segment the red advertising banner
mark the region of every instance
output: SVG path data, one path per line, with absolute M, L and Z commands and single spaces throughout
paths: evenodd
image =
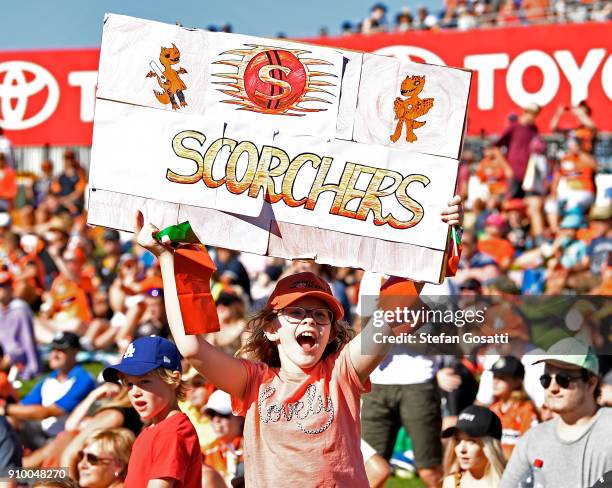
M 91 145 L 99 53 L 99 49 L 76 49 L 72 50 L 0 52 L 0 125 L 14 145 L 67 145 L 86 146 Z
M 542 133 L 550 132 L 550 120 L 559 105 L 575 105 L 586 99 L 593 111 L 593 118 L 600 131 L 612 132 L 612 49 L 611 22 L 601 23 L 567 24 L 495 28 L 462 32 L 455 30 L 431 31 L 416 31 L 399 34 L 358 35 L 336 38 L 307 39 L 308 42 L 402 57 L 407 56 L 416 61 L 466 68 L 474 71 L 468 111 L 468 135 L 500 133 L 507 124 L 507 115 L 520 113 L 522 107 L 534 102 L 543 108 L 537 122 Z M 560 126 L 576 126 L 571 116 L 566 114 L 560 121 Z
M 472 69 L 475 74 L 470 97 L 468 131 L 470 135 L 499 133 L 507 124 L 507 115 L 519 113 L 522 106 L 535 102 L 544 107 L 538 121 L 541 132 L 549 132 L 550 119 L 558 105 L 574 105 L 586 99 L 593 110 L 593 117 L 600 131 L 612 132 L 612 55 L 611 22 L 597 23 L 530 26 L 485 29 L 462 32 L 454 30 L 432 31 L 416 31 L 399 34 L 358 35 L 309 39 L 303 41 L 325 45 L 409 58 L 413 60 Z M 91 139 L 99 49 L 80 50 L 0 52 L 0 124 L 15 145 L 91 145 Z M 574 123 L 568 114 L 561 125 Z

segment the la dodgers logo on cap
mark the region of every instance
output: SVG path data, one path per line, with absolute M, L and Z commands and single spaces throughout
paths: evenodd
M 150 336 L 140 338 L 129 344 L 119 364 L 106 368 L 103 373 L 103 377 L 108 381 L 117 382 L 121 374 L 132 376 L 142 376 L 160 367 L 173 371 L 182 371 L 180 354 L 175 344 L 168 340 L 157 336 Z

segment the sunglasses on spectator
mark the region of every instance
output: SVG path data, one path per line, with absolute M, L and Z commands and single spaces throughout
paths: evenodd
M 584 375 L 576 376 L 572 376 L 568 374 L 564 373 L 559 373 L 555 375 L 543 374 L 540 378 L 540 382 L 543 388 L 547 389 L 551 385 L 553 377 L 557 383 L 562 389 L 567 389 L 572 381 L 584 379 Z
M 305 319 L 309 315 L 313 318 L 316 323 L 320 325 L 326 325 L 331 323 L 333 319 L 333 313 L 330 309 L 322 308 L 310 309 L 308 310 L 301 307 L 284 307 L 279 313 L 286 318 L 289 322 L 298 323 Z
M 210 418 L 219 417 L 217 418 L 228 419 L 233 415 L 229 414 L 224 414 L 217 412 L 210 412 L 209 414 Z
M 232 417 L 232 414 L 230 413 L 227 414 L 219 412 L 211 408 L 204 409 L 204 413 L 211 419 L 212 419 L 216 417 L 223 419 L 228 419 Z
M 97 466 L 103 464 L 109 464 L 114 460 L 111 458 L 102 458 L 95 455 L 89 452 L 81 451 L 78 454 L 77 459 L 79 463 L 84 459 L 86 460 L 89 465 L 93 466 Z

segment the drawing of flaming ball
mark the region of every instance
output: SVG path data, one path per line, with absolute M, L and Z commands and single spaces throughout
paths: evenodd
M 230 66 L 238 69 L 237 73 L 219 72 L 212 75 L 225 80 L 214 82 L 225 87 L 217 90 L 233 98 L 221 102 L 238 105 L 238 109 L 260 113 L 296 116 L 303 116 L 310 112 L 318 112 L 328 110 L 323 104 L 329 104 L 333 102 L 321 97 L 335 97 L 333 93 L 325 89 L 336 85 L 324 77 L 336 77 L 336 75 L 315 69 L 314 66 L 333 65 L 326 60 L 301 57 L 311 52 L 297 49 L 284 49 L 266 46 L 248 44 L 242 49 L 231 50 L 220 53 L 220 56 L 240 56 L 242 59 L 224 59 L 216 61 L 212 64 Z

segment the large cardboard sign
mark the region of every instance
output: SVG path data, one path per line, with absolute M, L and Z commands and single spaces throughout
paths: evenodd
M 290 258 L 307 257 L 330 264 L 352 266 L 433 282 L 441 281 L 449 231 L 439 215 L 454 192 L 470 83 L 470 72 L 443 67 L 398 62 L 389 58 L 282 41 L 199 31 L 111 14 L 105 20 L 98 85 L 90 176 L 90 223 L 131 230 L 136 208 L 143 207 L 154 225 L 165 225 L 188 219 L 203 242 L 239 250 Z

